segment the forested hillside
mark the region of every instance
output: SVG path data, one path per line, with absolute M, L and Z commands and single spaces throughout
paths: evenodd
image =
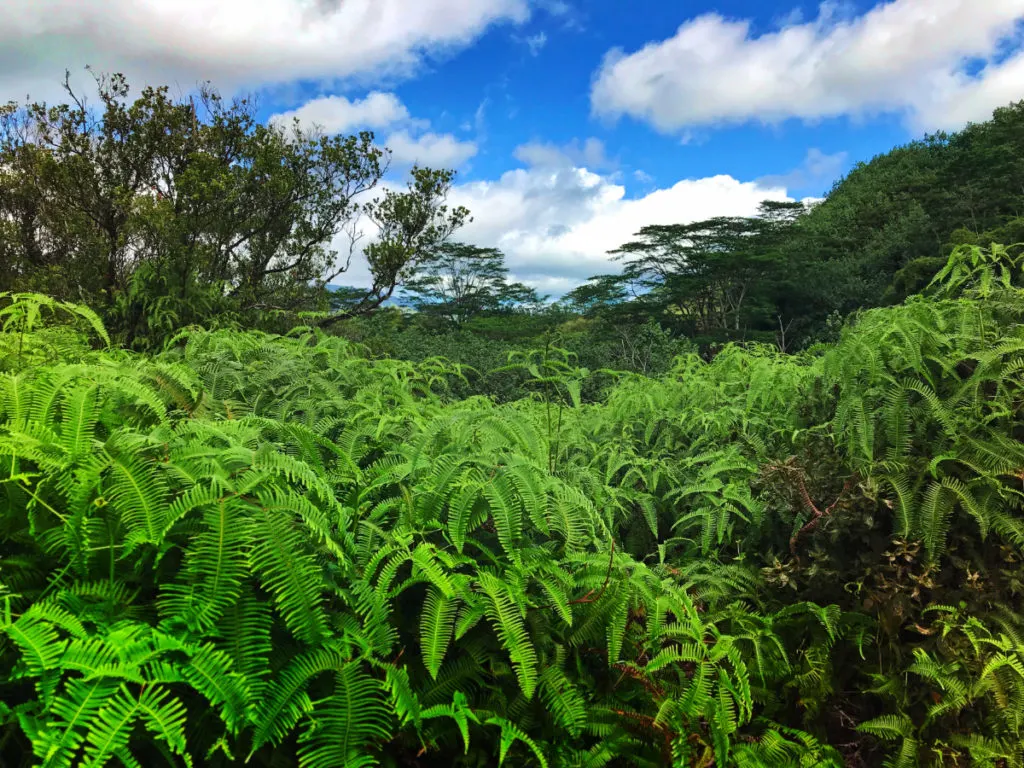
M 808 209 L 798 204 L 765 203 L 758 218 L 717 218 L 685 225 L 652 225 L 638 232 L 638 239 L 613 251 L 625 265 L 622 274 L 598 277 L 569 296 L 586 314 L 640 312 L 686 335 L 717 341 L 751 339 L 807 344 L 823 332 L 829 314 L 845 315 L 859 308 L 898 302 L 925 287 L 958 244 L 1020 243 L 1024 236 L 1024 102 L 997 110 L 990 122 L 970 125 L 958 133 L 931 135 L 860 164 L 835 184 L 825 200 Z
M 15 766 L 677 766 L 684 768 L 819 766 L 1024 766 L 1024 423 L 1023 253 L 1017 242 L 1024 107 L 1011 107 L 955 136 L 932 137 L 858 167 L 817 207 L 765 202 L 758 217 L 649 227 L 628 244 L 610 244 L 624 271 L 594 280 L 554 305 L 514 280 L 498 251 L 456 241 L 469 212 L 446 204 L 452 172 L 415 168 L 406 187 L 382 187 L 388 161 L 371 136 L 331 138 L 256 122 L 250 105 L 207 94 L 184 102 L 152 88 L 133 101 L 121 78 L 100 81 L 100 106 L 9 106 L 0 120 L 0 347 L 0 764 Z M 373 286 L 336 292 L 328 287 L 347 264 L 337 236 L 371 220 L 379 233 L 366 250 Z M 415 312 L 387 308 L 402 293 Z

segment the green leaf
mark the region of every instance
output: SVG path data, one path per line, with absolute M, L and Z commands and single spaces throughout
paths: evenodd
M 451 641 L 455 623 L 455 617 L 460 603 L 458 599 L 447 597 L 441 594 L 436 587 L 429 587 L 420 618 L 420 633 L 421 651 L 424 665 L 433 679 L 437 680 L 437 675 Z

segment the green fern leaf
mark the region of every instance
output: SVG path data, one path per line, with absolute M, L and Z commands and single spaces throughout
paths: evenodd
M 913 736 L 914 728 L 912 721 L 905 715 L 883 715 L 861 723 L 857 726 L 857 730 L 888 740 L 908 739 Z
M 523 696 L 527 699 L 532 698 L 537 683 L 538 665 L 536 653 L 521 613 L 509 595 L 505 584 L 489 573 L 481 572 L 478 576 L 479 583 L 488 599 L 486 612 L 505 650 L 509 653 Z
M 265 744 L 278 744 L 285 739 L 302 717 L 312 712 L 313 704 L 305 689 L 312 679 L 326 672 L 344 669 L 347 662 L 339 652 L 328 649 L 321 649 L 294 658 L 273 680 L 266 690 L 254 716 L 255 728 L 252 738 L 253 750 L 249 757 Z
M 578 737 L 587 721 L 587 712 L 586 703 L 577 689 L 558 667 L 547 667 L 539 678 L 541 699 L 558 724 L 574 737 Z
M 91 720 L 85 752 L 85 766 L 103 766 L 115 753 L 127 748 L 133 725 L 139 713 L 139 704 L 131 695 L 126 686 L 122 684 L 120 690 L 110 698 Z
M 373 765 L 377 762 L 368 751 L 369 743 L 374 740 L 388 740 L 392 734 L 392 713 L 384 697 L 381 684 L 363 671 L 358 663 L 352 662 L 336 671 L 333 695 L 315 707 L 311 715 L 316 725 L 299 737 L 299 765 L 303 768 L 334 768 L 338 766 L 356 766 Z
M 485 723 L 501 727 L 501 739 L 499 747 L 499 767 L 503 764 L 509 749 L 516 741 L 520 741 L 530 749 L 542 768 L 548 768 L 548 762 L 537 745 L 529 736 L 513 723 L 504 718 L 498 717 L 491 717 Z
M 92 680 L 68 679 L 64 692 L 54 700 L 50 710 L 59 720 L 40 733 L 40 738 L 32 740 L 35 753 L 43 758 L 43 766 L 50 768 L 57 766 L 70 765 L 86 736 L 89 726 L 99 710 L 105 706 L 110 698 L 120 687 L 116 680 L 98 678 Z
M 420 618 L 420 629 L 421 651 L 424 665 L 433 679 L 437 680 L 437 675 L 445 656 L 453 633 L 456 613 L 460 605 L 460 600 L 442 595 L 436 587 L 431 587 L 428 592 Z
M 254 515 L 252 534 L 255 541 L 249 555 L 250 567 L 267 590 L 274 595 L 276 605 L 291 630 L 301 639 L 312 646 L 319 643 L 327 634 L 327 618 L 323 608 L 320 586 L 322 579 L 318 565 L 292 520 L 281 514 L 262 509 Z

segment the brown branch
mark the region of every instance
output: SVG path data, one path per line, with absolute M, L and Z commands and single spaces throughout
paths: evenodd
M 794 474 L 803 502 L 812 511 L 812 518 L 791 537 L 790 544 L 791 555 L 796 556 L 796 550 L 798 542 L 801 536 L 813 532 L 818 526 L 822 519 L 830 516 L 849 491 L 857 478 L 856 473 L 848 478 L 836 500 L 824 510 L 820 510 L 813 502 L 806 487 L 802 473 L 797 470 Z
M 617 716 L 633 720 L 652 730 L 665 731 L 667 730 L 665 726 L 656 723 L 655 718 L 651 716 L 619 709 L 611 709 L 611 712 Z
M 391 285 L 385 293 L 381 294 L 382 288 L 375 290 L 371 289 L 354 307 L 339 312 L 321 319 L 318 324 L 322 328 L 329 327 L 338 322 L 374 312 L 393 295 L 396 285 Z
M 664 697 L 664 689 L 651 679 L 641 668 L 637 668 L 620 662 L 616 662 L 611 666 L 622 673 L 619 679 L 612 688 L 616 687 L 623 677 L 627 676 L 639 682 L 645 689 L 649 693 L 659 698 Z
M 665 764 L 668 764 L 668 759 L 671 753 L 671 746 L 673 741 L 676 737 L 676 733 L 665 725 L 657 723 L 655 718 L 645 714 L 618 709 L 609 710 L 614 714 L 625 720 L 631 721 L 641 728 L 655 734 L 661 734 L 663 741 L 662 749 L 663 755 L 666 759 Z
M 614 539 L 612 537 L 608 568 L 604 582 L 598 594 L 594 596 L 595 589 L 591 589 L 587 594 L 580 598 L 570 601 L 570 604 L 580 604 L 597 602 L 604 594 L 609 584 L 613 565 L 613 560 L 615 552 L 615 544 Z

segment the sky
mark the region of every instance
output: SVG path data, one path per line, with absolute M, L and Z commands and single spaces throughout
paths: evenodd
M 257 94 L 263 120 L 299 120 L 334 134 L 370 129 L 392 152 L 391 181 L 399 182 L 411 163 L 458 170 L 450 201 L 469 207 L 474 218 L 457 239 L 504 250 L 513 277 L 556 297 L 592 276 L 617 269 L 607 254 L 644 225 L 688 222 L 720 215 L 752 215 L 762 200 L 819 198 L 856 163 L 928 133 L 986 120 L 997 107 L 1024 98 L 1024 0 L 857 0 L 819 3 L 784 0 L 217 0 L 0 0 L 0 100 L 59 99 L 64 69 L 125 73 L 132 84 L 169 84 L 183 92 L 209 80 L 223 93 Z M 357 262 L 341 283 L 366 284 L 366 268 Z

